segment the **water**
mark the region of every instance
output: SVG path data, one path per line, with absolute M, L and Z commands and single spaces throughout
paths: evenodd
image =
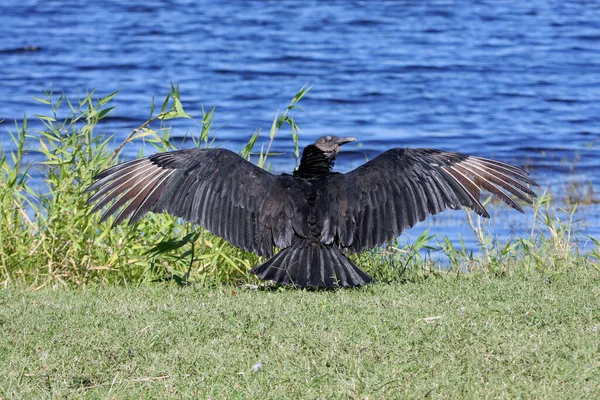
M 359 137 L 360 144 L 346 146 L 337 163 L 338 170 L 347 171 L 393 146 L 432 147 L 477 154 L 529 167 L 537 181 L 562 196 L 569 182 L 579 182 L 600 191 L 600 2 L 501 1 L 476 2 L 312 2 L 308 1 L 240 2 L 145 1 L 142 6 L 113 2 L 4 0 L 0 6 L 0 112 L 2 144 L 8 146 L 8 132 L 24 115 L 45 114 L 49 111 L 32 100 L 44 88 L 75 95 L 95 87 L 99 95 L 119 90 L 116 110 L 100 128 L 122 140 L 147 117 L 152 96 L 162 100 L 172 82 L 179 84 L 186 111 L 198 115 L 203 107 L 216 107 L 217 140 L 236 152 L 258 127 L 267 133 L 276 110 L 282 109 L 301 86 L 308 82 L 314 87 L 301 104 L 305 111 L 294 116 L 303 130 L 302 146 L 324 133 Z M 501 237 L 529 230 L 532 218 L 491 205 L 496 220 L 489 227 Z M 474 242 L 461 211 L 430 218 L 420 229 L 432 226 L 432 232 L 457 237 L 457 232 Z M 581 206 L 576 215 L 583 235 L 600 235 L 600 206 Z M 286 153 L 273 162 L 275 172 L 290 171 L 294 163 L 289 137 L 280 136 L 274 149 Z M 194 130 L 178 125 L 174 135 L 181 138 Z M 124 156 L 133 158 L 140 149 L 128 145 Z

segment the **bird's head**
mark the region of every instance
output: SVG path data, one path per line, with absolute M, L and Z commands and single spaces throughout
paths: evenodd
M 335 158 L 340 150 L 340 146 L 344 144 L 357 141 L 355 137 L 338 137 L 329 135 L 318 138 L 314 145 L 320 150 L 329 158 Z

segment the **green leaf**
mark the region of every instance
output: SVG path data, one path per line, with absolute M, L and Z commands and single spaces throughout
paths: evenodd
M 35 100 L 41 103 L 45 104 L 50 105 L 52 104 L 50 100 L 37 97 L 34 97 L 34 101 Z
M 48 116 L 35 115 L 37 116 L 35 117 L 39 119 L 39 120 L 51 122 L 56 122 L 56 119 L 52 117 Z
M 192 118 L 189 114 L 184 111 L 182 104 L 179 98 L 174 98 L 174 108 L 176 112 L 178 117 L 188 118 Z
M 118 90 L 98 100 L 98 104 L 100 105 L 104 105 L 111 101 L 116 95 L 119 91 Z
M 96 116 L 97 120 L 99 120 L 101 119 L 112 110 L 116 107 L 113 107 L 115 106 L 107 108 L 106 109 L 100 110 Z
M 277 112 L 275 117 L 272 123 L 272 125 L 270 129 L 270 133 L 269 135 L 271 140 L 274 138 L 276 133 L 278 129 L 279 112 Z
M 165 98 L 165 99 L 162 104 L 161 109 L 161 113 L 162 113 L 166 112 L 169 101 L 171 96 L 169 93 Z
M 292 103 L 296 103 L 300 101 L 312 88 L 312 86 L 307 87 L 306 84 L 298 91 L 298 92 L 294 97 L 292 100 Z
M 249 157 L 256 142 L 259 136 L 260 132 L 260 130 L 256 130 L 244 148 L 242 152 L 242 157 L 249 160 Z

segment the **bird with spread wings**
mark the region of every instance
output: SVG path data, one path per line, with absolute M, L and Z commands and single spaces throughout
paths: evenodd
M 401 233 L 427 217 L 449 209 L 470 208 L 480 216 L 490 217 L 480 200 L 480 192 L 485 189 L 516 210 L 523 212 L 518 200 L 531 204 L 536 195 L 528 186 L 538 186 L 524 170 L 506 163 L 459 153 L 425 148 L 393 148 L 346 174 L 331 172 L 341 145 L 355 141 L 354 137 L 324 136 L 304 149 L 299 167 L 291 174 L 274 175 L 258 167 L 231 151 L 220 148 L 195 148 L 156 154 L 149 157 L 122 163 L 99 173 L 87 191 L 94 192 L 87 202 L 95 203 L 94 212 L 107 206 L 102 219 L 115 214 L 114 226 L 129 218 L 130 223 L 139 220 L 148 212 L 166 212 L 197 224 L 238 247 L 268 258 L 265 262 L 250 271 L 266 280 L 303 287 L 360 286 L 373 280 L 349 259 L 346 255 L 378 247 L 398 237 Z

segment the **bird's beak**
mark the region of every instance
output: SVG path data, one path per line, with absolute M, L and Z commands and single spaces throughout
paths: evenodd
M 355 142 L 357 139 L 354 137 L 341 137 L 337 139 L 337 144 L 341 146 L 341 145 L 346 144 L 351 142 Z

